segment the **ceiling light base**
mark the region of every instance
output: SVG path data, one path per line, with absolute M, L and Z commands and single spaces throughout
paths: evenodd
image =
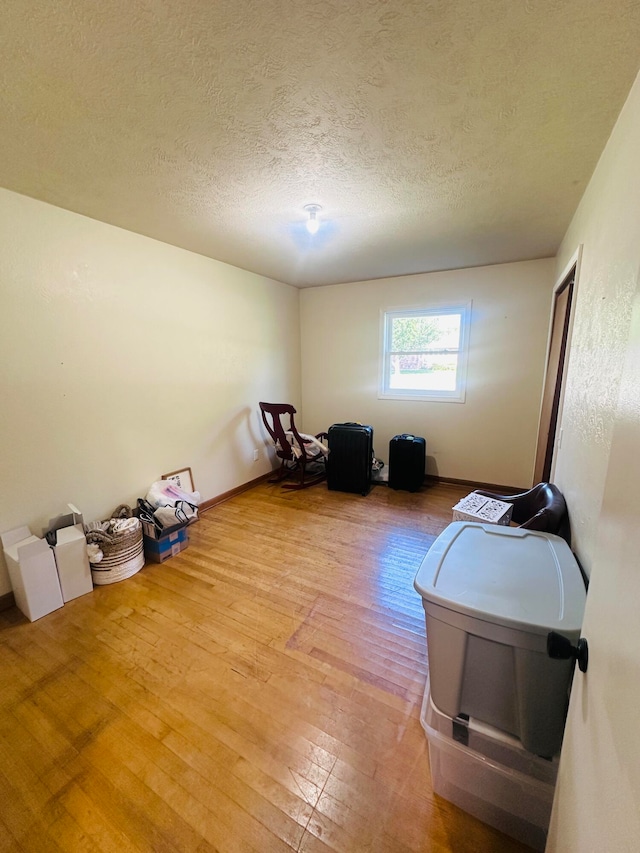
M 306 227 L 309 233 L 313 235 L 317 233 L 320 223 L 317 217 L 318 213 L 323 209 L 319 204 L 312 203 L 304 206 L 304 210 L 308 212 L 309 217 L 306 223 Z

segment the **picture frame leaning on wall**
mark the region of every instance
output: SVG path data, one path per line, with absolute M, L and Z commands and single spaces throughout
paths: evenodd
M 190 467 L 187 467 L 161 475 L 161 479 L 170 481 L 184 491 L 189 492 L 194 492 L 195 490 L 192 473 Z

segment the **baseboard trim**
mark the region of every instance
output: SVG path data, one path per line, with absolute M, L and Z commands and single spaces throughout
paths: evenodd
M 519 487 L 469 480 L 426 475 L 424 481 L 425 486 L 440 484 L 461 485 L 467 486 L 471 489 L 481 489 L 495 492 L 499 494 L 514 494 L 525 491 L 529 487 Z M 259 477 L 201 503 L 199 507 L 200 514 L 256 486 L 265 481 L 275 473 L 270 471 Z
M 472 489 L 480 489 L 494 492 L 500 494 L 515 494 L 526 491 L 529 487 L 519 487 L 461 479 L 442 477 L 431 475 L 426 475 L 424 481 L 425 485 L 445 484 L 469 486 Z
M 199 505 L 199 513 L 205 512 L 214 507 L 248 490 L 265 481 L 274 474 L 273 470 L 266 473 L 250 481 L 212 498 L 205 501 Z
M 11 591 L 0 596 L 0 611 L 7 610 L 15 605 L 15 600 L 14 593 Z

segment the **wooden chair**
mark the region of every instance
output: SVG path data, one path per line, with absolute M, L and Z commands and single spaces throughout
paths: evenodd
M 297 482 L 283 484 L 283 488 L 294 489 L 302 489 L 320 482 L 326 479 L 325 454 L 311 438 L 300 434 L 294 423 L 295 408 L 289 404 L 259 402 L 264 424 L 274 443 L 276 455 L 281 459 L 281 466 L 268 482 L 273 483 L 281 481 L 288 477 L 293 476 L 297 478 Z M 313 437 L 320 442 L 329 438 L 327 433 L 322 432 Z M 317 469 L 307 480 L 307 466 Z M 284 422 L 286 416 L 290 417 L 288 425 Z

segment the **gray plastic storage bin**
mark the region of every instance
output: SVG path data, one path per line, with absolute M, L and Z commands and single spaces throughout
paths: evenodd
M 551 660 L 546 653 L 546 639 L 549 631 L 561 632 L 575 644 L 579 637 L 586 595 L 580 569 L 566 542 L 557 536 L 522 529 L 455 521 L 438 537 L 423 561 L 413 584 L 424 600 L 432 698 L 437 708 L 452 719 L 463 713 L 518 737 L 526 749 L 538 755 L 550 757 L 558 753 L 561 745 L 573 665 L 571 660 Z

